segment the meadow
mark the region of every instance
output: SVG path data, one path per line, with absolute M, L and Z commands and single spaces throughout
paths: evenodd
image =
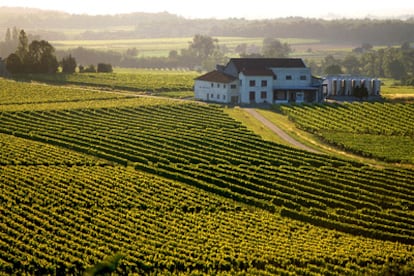
M 193 38 L 191 37 L 178 37 L 176 38 L 151 38 L 131 39 L 109 40 L 73 40 L 51 41 L 49 42 L 58 50 L 67 50 L 79 47 L 83 47 L 96 50 L 106 51 L 111 50 L 120 52 L 124 52 L 128 49 L 135 48 L 138 50 L 138 56 L 143 57 L 167 57 L 172 50 L 179 51 L 182 49 L 187 49 Z M 261 47 L 263 41 L 263 37 L 256 37 L 251 38 L 247 37 L 213 37 L 218 40 L 218 45 L 221 47 L 226 47 L 227 51 L 234 54 L 235 48 L 240 44 L 254 45 Z M 314 46 L 318 44 L 319 40 L 312 39 L 292 38 L 282 38 L 280 42 L 292 44 L 292 46 L 305 47 L 302 45 L 307 45 L 306 48 Z
M 117 94 L 83 88 L 22 83 L 0 79 L 0 85 L 5 88 L 0 101 L 0 144 L 2 148 L 0 168 L 0 229 L 0 274 L 82 274 L 90 267 L 117 253 L 123 256 L 116 270 L 116 274 L 212 275 L 325 275 L 386 274 L 396 270 L 408 274 L 413 271 L 414 217 L 414 170 L 398 166 L 371 166 L 350 159 L 306 152 L 265 140 L 228 115 L 224 107 L 188 101 L 151 97 L 136 97 L 135 93 Z

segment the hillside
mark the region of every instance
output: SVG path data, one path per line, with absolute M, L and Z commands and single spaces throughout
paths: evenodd
M 395 167 L 376 168 L 352 161 L 321 154 L 310 153 L 263 140 L 226 114 L 220 106 L 153 98 L 141 98 L 81 89 L 18 83 L 0 80 L 1 84 L 10 88 L 0 100 L 0 141 L 2 148 L 0 161 L 1 213 L 0 273 L 59 274 L 79 274 L 106 257 L 119 252 L 124 256 L 116 273 L 161 274 L 198 273 L 203 274 L 331 274 L 377 274 L 393 270 L 412 271 L 413 253 L 414 170 Z M 24 97 L 32 89 L 38 91 Z M 6 93 L 14 93 L 15 99 Z
M 249 20 L 241 18 L 217 19 L 189 19 L 167 13 L 137 13 L 113 15 L 101 15 L 97 16 L 81 15 L 31 9 L 8 8 L 0 7 L 0 29 L 6 30 L 15 26 L 26 30 L 33 34 L 41 35 L 43 39 L 51 40 L 77 39 L 82 40 L 97 39 L 101 40 L 120 39 L 145 38 L 191 37 L 197 34 L 224 37 L 232 36 L 245 37 L 257 37 L 259 33 L 261 37 L 317 39 L 326 42 L 348 45 L 352 43 L 358 45 L 365 43 L 385 45 L 401 44 L 414 35 L 414 22 L 412 18 L 406 19 L 385 20 L 373 19 L 349 19 L 327 20 L 311 18 L 292 17 L 261 20 Z

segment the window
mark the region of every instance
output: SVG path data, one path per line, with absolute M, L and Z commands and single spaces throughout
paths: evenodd
M 231 89 L 236 89 L 237 88 L 236 84 L 232 84 L 231 87 Z
M 300 78 L 300 80 L 307 80 L 307 76 L 305 75 L 301 75 Z
M 267 87 L 267 80 L 262 80 L 261 83 L 261 87 Z
M 287 92 L 285 91 L 278 90 L 274 91 L 275 96 L 274 97 L 278 100 L 287 100 Z
M 286 80 L 292 80 L 292 76 L 290 75 L 286 75 Z
M 217 97 L 217 99 L 220 99 L 220 94 L 218 94 Z
M 218 84 L 217 82 L 217 88 L 221 87 L 220 86 L 219 82 Z
M 226 95 L 223 95 L 223 100 L 226 100 Z
M 252 103 L 253 102 L 255 101 L 255 97 L 256 95 L 254 91 L 250 91 L 249 94 L 249 99 Z
M 266 99 L 267 97 L 267 92 L 266 91 L 262 91 L 261 94 L 261 99 Z
M 214 98 L 214 94 L 211 94 L 211 98 Z
M 275 73 L 273 76 L 274 81 L 275 80 L 277 80 L 277 75 Z
M 211 83 L 211 87 L 215 86 L 214 85 L 214 83 Z
M 226 89 L 226 84 L 225 85 L 224 83 L 223 88 Z
M 250 80 L 249 82 L 249 86 L 252 87 L 256 86 L 256 81 L 254 80 Z

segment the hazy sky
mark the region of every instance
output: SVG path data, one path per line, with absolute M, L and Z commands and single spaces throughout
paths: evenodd
M 414 15 L 414 1 L 410 0 L 394 0 L 390 1 L 370 0 L 350 0 L 340 1 L 318 0 L 210 0 L 203 1 L 197 0 L 112 0 L 63 0 L 0 0 L 0 6 L 21 7 L 31 7 L 45 9 L 65 11 L 70 13 L 83 14 L 111 14 L 137 12 L 161 12 L 165 11 L 183 16 L 189 18 L 217 18 L 242 17 L 250 19 L 256 19 L 294 16 L 311 17 L 350 17 L 354 18 L 369 17 L 395 17 L 401 15 Z

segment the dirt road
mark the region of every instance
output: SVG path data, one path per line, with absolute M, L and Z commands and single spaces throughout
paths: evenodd
M 264 117 L 254 109 L 252 108 L 244 108 L 247 112 L 262 123 L 277 135 L 284 140 L 293 146 L 300 149 L 315 153 L 320 153 L 320 152 L 301 143 L 294 139 L 285 132 L 278 127 L 273 123 Z

